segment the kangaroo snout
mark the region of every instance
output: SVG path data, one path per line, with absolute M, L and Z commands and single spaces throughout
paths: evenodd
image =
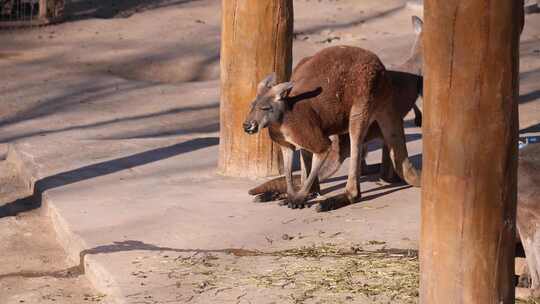
M 249 134 L 253 134 L 258 132 L 259 125 L 258 125 L 257 121 L 251 120 L 253 121 L 245 121 L 243 124 L 244 131 Z

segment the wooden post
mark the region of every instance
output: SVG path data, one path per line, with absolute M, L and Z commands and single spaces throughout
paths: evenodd
M 44 20 L 48 18 L 47 13 L 48 1 L 46 0 L 39 0 L 39 12 L 38 14 L 39 18 Z
M 519 38 L 520 1 L 466 0 L 426 0 L 424 36 L 425 94 L 423 136 L 422 214 L 420 256 L 421 266 L 420 304 L 489 304 L 514 303 L 514 287 L 513 283 L 517 164 L 519 61 L 518 43 Z
M 254 98 L 257 84 L 271 72 L 276 72 L 279 81 L 286 81 L 290 77 L 292 61 L 293 7 L 292 0 L 222 0 L 222 7 L 221 88 L 221 107 L 219 171 L 223 175 L 236 176 L 261 177 L 279 174 L 280 159 L 278 146 L 272 143 L 266 130 L 256 135 L 248 135 L 243 132 L 242 124 L 249 110 L 251 102 Z

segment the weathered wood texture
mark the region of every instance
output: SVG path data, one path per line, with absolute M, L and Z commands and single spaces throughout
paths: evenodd
M 255 96 L 257 84 L 271 72 L 276 72 L 279 82 L 288 80 L 291 72 L 292 60 L 293 8 L 292 0 L 259 0 L 255 1 L 223 0 L 222 5 L 223 12 L 222 27 L 221 66 L 221 118 L 219 170 L 221 174 L 233 176 L 264 177 L 278 174 L 281 160 L 279 153 L 279 147 L 271 142 L 267 129 L 257 135 L 248 135 L 243 132 L 242 123 L 250 108 L 250 104 Z
M 425 91 L 423 137 L 422 217 L 421 230 L 421 275 L 420 304 L 487 304 L 514 303 L 513 269 L 516 203 L 518 116 L 518 81 L 519 57 L 518 46 L 521 8 L 519 1 L 460 0 L 426 0 L 424 33 Z

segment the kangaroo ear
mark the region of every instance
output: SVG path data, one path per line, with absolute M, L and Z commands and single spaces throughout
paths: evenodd
M 413 15 L 412 18 L 412 23 L 414 31 L 416 34 L 420 34 L 422 32 L 423 26 L 423 22 L 421 18 Z
M 276 75 L 275 73 L 271 73 L 259 83 L 257 89 L 257 93 L 260 95 L 264 93 L 270 89 L 275 85 L 276 79 Z
M 275 96 L 277 101 L 278 100 L 279 100 L 287 97 L 294 86 L 294 82 L 285 82 L 274 86 L 271 90 L 271 94 Z

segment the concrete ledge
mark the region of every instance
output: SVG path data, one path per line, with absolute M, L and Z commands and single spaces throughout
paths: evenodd
M 111 273 L 107 271 L 105 267 L 96 261 L 94 257 L 81 255 L 88 246 L 85 241 L 71 230 L 68 224 L 58 211 L 47 192 L 43 192 L 40 188 L 37 182 L 40 178 L 38 174 L 37 166 L 32 159 L 19 150 L 16 144 L 10 144 L 9 146 L 6 160 L 15 166 L 17 171 L 30 190 L 36 195 L 41 196 L 41 211 L 44 216 L 48 216 L 51 220 L 56 236 L 57 240 L 66 252 L 70 263 L 81 266 L 85 276 L 98 291 L 108 296 L 108 303 L 115 304 L 121 304 L 125 303 L 119 289 Z
M 33 192 L 36 199 L 41 200 L 43 213 L 50 217 L 59 241 L 74 265 L 84 266 L 85 275 L 98 291 L 106 295 L 110 303 L 126 303 L 142 293 L 155 294 L 154 286 L 164 287 L 158 291 L 172 297 L 179 291 L 167 278 L 144 286 L 133 273 L 138 267 L 133 261 L 164 251 L 179 252 L 195 252 L 201 250 L 222 250 L 226 248 L 269 250 L 307 246 L 323 242 L 349 247 L 351 242 L 360 244 L 375 239 L 383 241 L 389 248 L 416 248 L 418 242 L 419 190 L 414 188 L 386 185 L 367 179 L 362 185 L 365 195 L 363 203 L 327 213 L 316 213 L 313 209 L 293 210 L 272 204 L 254 204 L 246 191 L 258 182 L 244 179 L 226 178 L 216 175 L 218 148 L 218 133 L 146 139 L 110 140 L 81 140 L 62 137 L 36 138 L 10 146 L 8 159 L 15 165 Z M 347 166 L 343 167 L 337 177 L 324 185 L 329 196 L 340 193 Z M 420 147 L 415 140 L 418 128 L 409 128 L 412 154 L 420 153 Z M 368 163 L 380 160 L 380 151 L 374 151 L 368 155 Z M 283 240 L 283 234 L 299 236 L 293 240 Z M 399 218 L 388 219 L 388 214 L 400 214 Z
M 53 202 L 44 194 L 42 207 L 44 214 L 50 218 L 58 241 L 67 253 L 71 263 L 81 266 L 86 277 L 96 289 L 99 292 L 107 295 L 108 299 L 111 303 L 120 304 L 124 303 L 123 297 L 111 273 L 92 256 L 83 254 L 85 249 L 88 248 L 86 242 L 69 228 L 69 225 L 59 213 Z

